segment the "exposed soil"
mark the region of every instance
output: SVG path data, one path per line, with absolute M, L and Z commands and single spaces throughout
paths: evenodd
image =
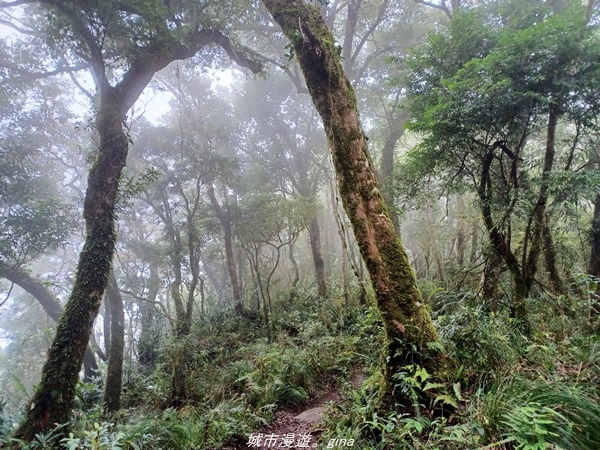
M 337 386 L 332 385 L 317 395 L 301 408 L 291 408 L 280 411 L 272 423 L 253 433 L 245 444 L 239 444 L 224 450 L 256 449 L 263 450 L 283 448 L 292 449 L 325 449 L 328 443 L 320 439 L 322 421 L 324 413 L 331 407 L 341 400 Z M 360 386 L 365 379 L 365 375 L 358 370 L 352 376 L 352 385 L 356 388 Z

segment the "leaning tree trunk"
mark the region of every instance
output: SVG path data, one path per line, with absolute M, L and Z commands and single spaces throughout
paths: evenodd
M 421 365 L 430 373 L 438 372 L 442 356 L 430 344 L 438 342 L 439 338 L 418 290 L 414 274 L 409 264 L 407 255 L 396 233 L 383 200 L 380 187 L 370 157 L 365 136 L 360 123 L 354 92 L 341 66 L 334 39 L 318 9 L 299 0 L 262 0 L 265 5 L 291 42 L 303 72 L 311 97 L 322 119 L 333 158 L 340 194 L 374 287 L 378 306 L 382 313 L 387 339 L 384 393 L 393 393 L 393 376 L 401 371 L 404 366 L 413 363 Z
M 102 49 L 85 27 L 76 28 L 81 32 L 92 57 L 92 68 L 100 91 L 100 104 L 96 122 L 100 143 L 96 161 L 90 170 L 84 205 L 84 217 L 86 225 L 86 237 L 83 250 L 80 254 L 75 283 L 71 295 L 59 322 L 55 336 L 42 371 L 42 378 L 23 421 L 15 433 L 15 437 L 28 441 L 34 440 L 36 434 L 68 421 L 72 410 L 78 375 L 89 336 L 100 306 L 107 283 L 115 246 L 115 206 L 122 169 L 125 165 L 128 151 L 128 138 L 123 126 L 123 122 L 128 112 L 155 74 L 173 61 L 190 58 L 210 43 L 219 45 L 232 60 L 256 73 L 262 70 L 262 66 L 250 60 L 244 53 L 233 48 L 229 39 L 217 30 L 205 29 L 163 34 L 158 45 L 154 42 L 138 50 L 140 56 L 130 61 L 129 67 L 115 86 L 111 85 L 108 78 Z M 65 18 L 79 24 L 81 19 L 76 12 L 64 9 Z
M 121 172 L 125 164 L 128 150 L 128 140 L 122 126 L 122 113 L 115 88 L 102 91 L 102 101 L 96 124 L 100 137 L 100 144 L 97 160 L 90 171 L 84 207 L 84 215 L 86 226 L 86 240 L 79 258 L 75 282 L 64 312 L 59 321 L 55 337 L 42 370 L 42 378 L 23 421 L 15 433 L 15 437 L 29 441 L 34 439 L 37 433 L 69 421 L 80 369 L 94 321 L 97 315 L 108 280 L 115 243 L 115 205 Z
M 42 282 L 31 277 L 31 275 L 23 270 L 11 267 L 4 263 L 0 262 L 0 276 L 16 284 L 35 298 L 40 304 L 49 317 L 57 323 L 63 313 L 63 309 L 59 301 L 48 289 Z M 94 354 L 89 345 L 86 349 L 83 362 L 84 368 L 84 381 L 91 381 L 98 373 L 98 366 Z
M 107 288 L 107 301 L 110 312 L 110 347 L 108 350 L 108 363 L 103 402 L 105 414 L 110 414 L 118 411 L 121 407 L 121 397 L 123 366 L 123 358 L 125 342 L 124 329 L 124 317 L 123 300 L 119 291 L 116 278 L 113 271 L 111 271 Z

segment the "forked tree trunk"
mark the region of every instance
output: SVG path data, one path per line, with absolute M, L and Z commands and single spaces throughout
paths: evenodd
M 299 0 L 262 0 L 265 5 L 291 42 L 303 72 L 311 97 L 323 121 L 334 163 L 340 194 L 374 287 L 378 306 L 382 313 L 387 340 L 384 393 L 393 393 L 393 376 L 401 371 L 406 364 L 417 363 L 432 373 L 436 373 L 440 366 L 441 354 L 430 345 L 439 341 L 436 331 L 417 288 L 414 274 L 409 264 L 406 253 L 396 233 L 383 200 L 380 187 L 370 157 L 365 136 L 360 123 L 354 92 L 341 66 L 334 39 L 318 9 Z
M 37 433 L 44 432 L 59 424 L 67 423 L 70 418 L 78 376 L 94 321 L 98 313 L 107 284 L 116 241 L 115 224 L 115 206 L 121 174 L 126 162 L 128 150 L 128 138 L 123 125 L 127 113 L 155 74 L 174 60 L 190 58 L 207 45 L 213 43 L 221 46 L 235 62 L 257 72 L 263 68 L 249 59 L 241 52 L 236 52 L 227 38 L 218 31 L 205 29 L 199 30 L 190 29 L 186 36 L 171 34 L 164 35 L 159 46 L 155 43 L 139 49 L 141 56 L 133 59 L 117 85 L 112 86 L 108 79 L 102 49 L 85 27 L 77 10 L 56 2 L 65 19 L 77 24 L 76 28 L 84 35 L 84 39 L 93 58 L 92 67 L 100 91 L 100 104 L 96 119 L 96 127 L 100 141 L 97 158 L 89 173 L 83 212 L 86 225 L 86 236 L 84 246 L 79 258 L 75 282 L 64 312 L 58 324 L 56 334 L 43 367 L 41 380 L 23 420 L 15 432 L 15 437 L 27 441 L 32 441 Z
M 399 237 L 401 232 L 400 223 L 400 216 L 395 208 L 394 193 L 394 170 L 395 152 L 396 144 L 404 134 L 405 130 L 405 126 L 409 116 L 408 110 L 403 110 L 394 117 L 395 121 L 392 126 L 390 131 L 384 143 L 379 171 L 381 180 L 383 197 L 396 231 Z
M 239 280 L 235 262 L 235 256 L 233 248 L 233 230 L 231 220 L 227 211 L 222 208 L 216 197 L 213 182 L 209 181 L 206 188 L 210 203 L 212 208 L 223 229 L 223 233 L 226 261 L 227 269 L 232 290 L 232 294 L 234 303 L 234 308 L 237 314 L 242 317 L 246 317 L 247 315 L 242 302 L 242 291 Z

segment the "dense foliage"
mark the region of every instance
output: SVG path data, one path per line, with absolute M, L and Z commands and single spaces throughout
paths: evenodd
M 263 6 L 211 1 L 17 1 L 0 4 L 0 448 L 41 449 L 235 449 L 251 447 L 251 436 L 307 434 L 319 448 L 589 450 L 600 448 L 600 302 L 600 39 L 598 2 L 525 0 L 400 2 L 355 0 L 318 5 L 274 0 Z M 85 352 L 83 377 L 76 373 L 81 361 L 73 360 L 50 392 L 43 392 L 51 373 L 40 376 L 48 348 L 59 346 L 49 362 Z M 327 408 L 322 420 L 304 429 L 290 418 L 314 406 Z M 417 280 L 380 254 L 403 246 Z M 53 395 L 63 407 L 57 421 L 44 405 Z M 401 281 L 410 302 L 388 295 Z M 85 322 L 92 331 L 72 347 Z M 365 225 L 369 220 L 386 226 L 385 232 Z M 358 148 L 359 158 L 339 158 Z M 283 24 L 288 42 L 273 20 Z M 93 227 L 107 231 L 100 239 Z M 373 177 L 364 183 L 363 169 Z

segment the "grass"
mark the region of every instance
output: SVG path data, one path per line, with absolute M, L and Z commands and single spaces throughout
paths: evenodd
M 532 450 L 595 450 L 600 448 L 600 357 L 600 339 L 588 322 L 577 319 L 577 315 L 558 307 L 548 312 L 549 307 L 544 298 L 534 298 L 529 306 L 535 331 L 532 337 L 524 337 L 507 314 L 490 311 L 468 292 L 439 292 L 435 300 L 438 307 L 434 313 L 440 334 L 452 362 L 454 378 L 446 380 L 423 380 L 415 375 L 419 372 L 407 367 L 405 372 L 398 375 L 398 388 L 408 392 L 426 390 L 427 383 L 443 384 L 447 388 L 431 391 L 429 404 L 414 404 L 412 412 L 401 405 L 382 416 L 377 409 L 377 382 L 367 383 L 360 391 L 351 391 L 329 416 L 326 437 L 342 436 L 356 439 L 355 448 L 386 449 L 471 450 L 475 448 L 494 450 L 509 449 Z M 449 395 L 448 400 L 458 406 L 441 416 L 433 404 Z M 576 310 L 584 300 L 570 299 L 569 306 Z
M 471 293 L 436 293 L 434 317 L 451 361 L 450 379 L 433 380 L 418 367 L 407 367 L 397 376 L 398 388 L 416 401 L 410 409 L 402 405 L 382 413 L 379 409 L 380 364 L 383 333 L 378 314 L 374 309 L 347 308 L 338 300 L 297 299 L 292 305 L 284 300 L 274 305 L 270 334 L 256 322 L 241 322 L 233 316 L 222 313 L 196 323 L 185 345 L 190 349 L 186 382 L 190 396 L 187 404 L 178 410 L 163 408 L 169 395 L 169 352 L 173 350 L 167 341 L 160 350 L 154 371 L 130 366 L 124 395 L 126 410 L 109 421 L 103 421 L 96 401 L 99 388 L 93 384 L 80 386 L 81 412 L 75 417 L 71 436 L 63 441 L 59 448 L 138 449 L 217 449 L 246 442 L 249 435 L 271 421 L 279 409 L 300 406 L 312 395 L 335 381 L 341 387 L 343 400 L 332 408 L 320 441 L 353 440 L 354 448 L 378 450 L 396 449 L 459 450 L 485 449 L 556 450 L 595 450 L 600 448 L 600 339 L 587 322 L 581 322 L 571 312 L 547 314 L 543 299 L 533 299 L 530 305 L 535 334 L 525 338 L 507 315 L 487 310 Z M 369 376 L 360 388 L 355 388 L 345 381 L 358 365 Z M 25 448 L 50 448 L 56 444 L 54 431 Z M 569 300 L 570 307 L 577 309 L 577 299 Z

